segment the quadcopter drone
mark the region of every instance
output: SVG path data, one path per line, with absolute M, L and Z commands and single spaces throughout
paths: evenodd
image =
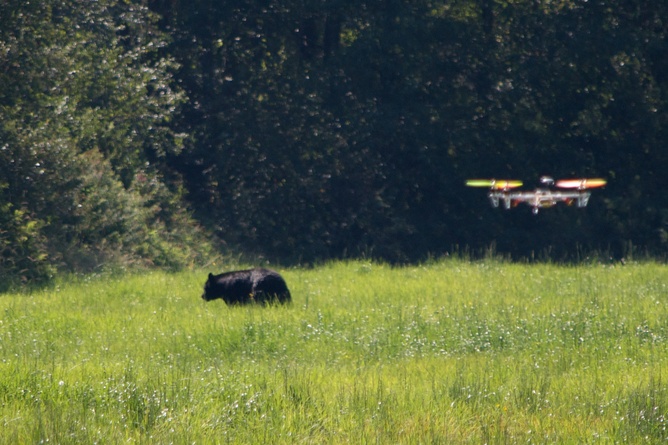
M 599 178 L 587 179 L 575 179 L 555 180 L 551 177 L 544 176 L 539 179 L 544 186 L 531 191 L 512 190 L 523 185 L 522 181 L 514 180 L 474 179 L 465 181 L 467 186 L 476 187 L 489 187 L 488 197 L 493 207 L 498 207 L 501 200 L 507 210 L 521 203 L 525 203 L 532 207 L 533 214 L 538 214 L 540 209 L 554 206 L 559 202 L 564 202 L 568 205 L 576 203 L 578 207 L 586 207 L 591 195 L 590 189 L 604 186 L 608 181 Z M 553 190 L 553 186 L 562 189 L 571 189 L 569 190 Z

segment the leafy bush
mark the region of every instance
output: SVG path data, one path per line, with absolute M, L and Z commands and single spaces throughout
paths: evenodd
M 88 271 L 105 266 L 127 266 L 140 267 L 156 266 L 176 269 L 195 264 L 212 253 L 211 246 L 183 207 L 178 193 L 170 192 L 160 180 L 158 175 L 144 171 L 137 173 L 131 186 L 127 189 L 120 180 L 108 160 L 96 149 L 82 154 L 79 158 L 83 172 L 80 185 L 77 189 L 73 205 L 72 224 L 63 224 L 59 229 L 67 229 L 60 236 L 52 238 L 50 257 L 57 258 L 64 268 L 76 271 Z
M 44 225 L 43 221 L 32 219 L 25 210 L 16 209 L 9 203 L 4 202 L 0 206 L 0 291 L 4 291 L 10 284 L 12 280 L 29 281 L 41 281 L 49 277 L 54 270 L 47 260 L 48 256 L 45 252 L 46 239 L 41 231 Z
M 172 60 L 157 53 L 167 37 L 155 28 L 156 18 L 146 7 L 128 2 L 118 3 L 110 0 L 81 4 L 49 0 L 31 3 L 11 0 L 0 4 L 0 224 L 0 272 L 3 284 L 18 280 L 32 282 L 48 279 L 55 269 L 89 271 L 102 266 L 159 266 L 177 268 L 192 264 L 211 252 L 206 240 L 181 204 L 181 191 L 176 187 L 168 189 L 158 171 L 165 156 L 180 151 L 183 136 L 169 128 L 171 116 L 183 100 L 182 93 L 171 88 Z

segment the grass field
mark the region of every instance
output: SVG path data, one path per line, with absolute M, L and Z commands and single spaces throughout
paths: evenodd
M 288 307 L 226 307 L 221 300 L 205 303 L 199 297 L 208 271 L 173 274 L 162 273 L 66 279 L 48 290 L 0 296 L 0 444 L 74 443 L 239 444 L 349 443 L 362 444 L 666 443 L 668 435 L 668 266 L 656 263 L 572 266 L 511 264 L 497 261 L 473 262 L 452 259 L 419 266 L 398 268 L 367 262 L 334 263 L 311 269 L 282 270 L 295 301 Z

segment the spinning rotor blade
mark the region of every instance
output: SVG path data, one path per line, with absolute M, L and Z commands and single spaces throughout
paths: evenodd
M 556 181 L 555 185 L 560 188 L 581 189 L 597 188 L 606 185 L 607 181 L 603 179 L 599 178 L 595 178 L 591 179 L 578 179 L 560 180 Z
M 522 181 L 514 180 L 500 180 L 476 179 L 466 180 L 466 185 L 472 187 L 486 187 L 499 190 L 519 187 L 523 185 Z
M 466 181 L 466 185 L 472 187 L 490 187 L 494 184 L 494 180 L 478 179 L 471 179 L 473 180 L 468 180 Z
M 501 181 L 496 181 L 496 182 L 493 187 L 497 189 L 515 188 L 523 186 L 523 182 L 518 180 L 499 180 Z

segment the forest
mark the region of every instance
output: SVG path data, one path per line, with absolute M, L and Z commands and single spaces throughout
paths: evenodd
M 206 264 L 218 255 L 237 255 L 285 265 L 310 264 L 340 258 L 372 258 L 393 263 L 410 263 L 451 254 L 479 255 L 491 252 L 516 259 L 581 260 L 593 256 L 615 259 L 639 254 L 664 259 L 668 250 L 668 110 L 668 3 L 645 0 L 387 0 L 383 1 L 319 0 L 100 0 L 93 2 L 69 0 L 5 0 L 0 3 L 0 276 L 3 282 L 42 282 L 60 271 L 89 272 L 110 266 L 177 269 Z M 520 179 L 531 187 L 543 174 L 557 178 L 602 177 L 609 183 L 595 192 L 587 209 L 559 206 L 533 214 L 528 206 L 507 211 L 490 207 L 483 190 L 465 188 L 466 178 Z

